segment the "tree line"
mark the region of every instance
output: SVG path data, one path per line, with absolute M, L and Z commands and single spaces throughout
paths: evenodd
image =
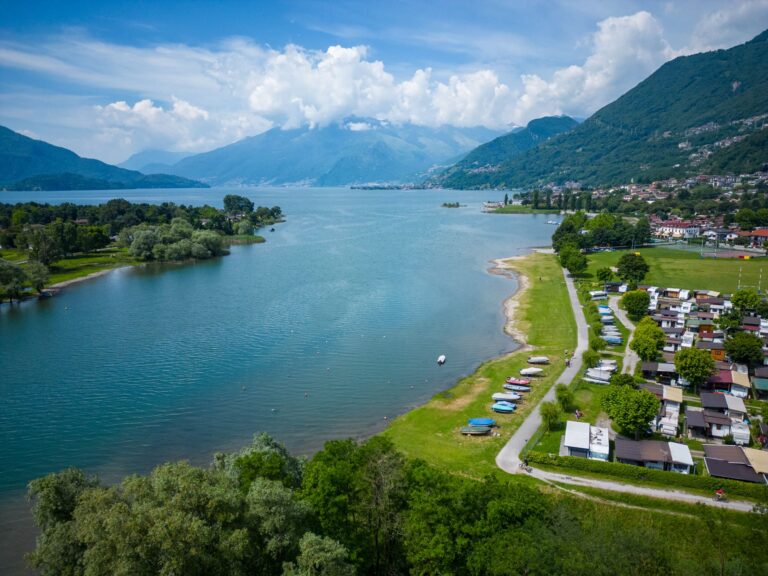
M 759 573 L 768 559 L 768 550 L 761 544 L 767 518 L 756 517 L 748 528 L 738 523 L 719 530 L 716 547 L 709 542 L 710 516 L 703 509 L 700 517 L 652 514 L 539 491 L 528 483 L 494 477 L 475 479 L 438 470 L 421 461 L 408 460 L 383 436 L 360 443 L 349 440 L 331 441 L 310 460 L 297 459 L 271 437 L 262 434 L 240 452 L 216 455 L 210 467 L 195 467 L 184 462 L 164 464 L 147 476 L 130 476 L 110 487 L 78 469 L 70 469 L 32 481 L 28 487 L 35 519 L 42 532 L 28 562 L 43 575 L 144 574 L 333 576 L 414 574 L 419 575 L 510 575 L 720 574 L 722 552 L 725 556 L 726 573 Z

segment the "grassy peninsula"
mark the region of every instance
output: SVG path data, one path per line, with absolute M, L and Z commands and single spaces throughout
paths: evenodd
M 257 207 L 247 198 L 235 195 L 226 195 L 223 209 L 207 206 L 197 207 L 164 203 L 159 205 L 135 204 L 119 199 L 95 206 L 70 204 L 52 205 L 31 202 L 15 204 L 0 204 L 0 299 L 18 300 L 48 287 L 59 287 L 86 277 L 103 273 L 114 268 L 153 261 L 163 262 L 205 259 L 227 254 L 229 245 L 265 242 L 265 238 L 254 233 L 259 229 L 283 221 L 280 207 Z

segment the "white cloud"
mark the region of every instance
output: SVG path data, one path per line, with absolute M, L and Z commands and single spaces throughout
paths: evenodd
M 728 3 L 727 7 L 704 15 L 697 22 L 693 32 L 689 52 L 699 52 L 729 47 L 757 35 L 764 30 L 768 21 L 768 0 L 748 0 L 740 3 Z
M 496 64 L 463 65 L 461 72 L 441 74 L 427 67 L 404 71 L 402 62 L 388 68 L 382 60 L 372 58 L 366 46 L 332 46 L 324 50 L 312 50 L 292 44 L 280 49 L 265 48 L 246 38 L 230 38 L 208 49 L 177 44 L 142 47 L 110 44 L 73 32 L 36 44 L 0 40 L 0 67 L 36 73 L 45 80 L 45 98 L 25 99 L 27 110 L 8 98 L 0 112 L 0 119 L 6 123 L 16 114 L 18 128 L 32 128 L 44 138 L 71 145 L 72 134 L 78 134 L 76 151 L 116 162 L 145 147 L 195 152 L 210 149 L 273 127 L 323 126 L 351 116 L 425 125 L 484 126 L 502 128 L 545 115 L 564 113 L 586 116 L 621 95 L 673 56 L 703 47 L 699 45 L 675 51 L 666 40 L 660 22 L 647 11 L 624 16 L 604 18 L 578 52 L 587 56 L 547 73 L 531 70 L 504 76 Z M 768 0 L 753 0 L 706 14 L 699 18 L 694 37 L 719 46 L 743 41 L 745 26 L 758 27 L 768 13 Z M 458 46 L 454 37 L 424 32 L 419 42 L 476 53 L 475 62 L 489 61 L 497 43 L 501 54 L 527 51 L 529 41 L 517 36 L 492 34 Z M 55 85 L 86 87 L 89 94 L 99 94 L 100 106 L 56 91 Z M 366 129 L 364 121 L 347 124 L 351 130 Z M 45 133 L 56 121 L 60 131 L 55 135 Z M 26 121 L 35 116 L 42 119 L 37 123 Z
M 646 77 L 662 64 L 676 55 L 664 38 L 660 24 L 650 13 L 642 11 L 630 16 L 605 19 L 598 24 L 598 29 L 592 37 L 592 53 L 581 66 L 573 65 L 555 71 L 549 81 L 535 74 L 523 75 L 522 80 L 524 88 L 515 108 L 515 121 L 522 121 L 548 113 L 562 113 L 587 114 L 610 102 Z

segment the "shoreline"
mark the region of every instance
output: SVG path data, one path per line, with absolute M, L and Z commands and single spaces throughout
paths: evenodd
M 87 275 L 59 282 L 46 287 L 44 290 L 56 290 L 91 279 L 99 277 L 107 274 L 119 269 L 135 266 L 128 264 L 126 265 L 121 265 L 106 269 L 93 272 Z
M 532 252 L 528 254 L 496 259 L 492 261 L 494 266 L 489 269 L 489 273 L 516 279 L 518 283 L 517 289 L 502 302 L 505 316 L 504 332 L 521 346 L 511 353 L 531 349 L 526 336 L 516 319 L 516 313 L 521 303 L 521 299 L 530 287 L 530 278 L 524 273 L 508 263 L 512 261 L 521 261 L 531 256 Z M 484 361 L 492 360 L 493 358 Z

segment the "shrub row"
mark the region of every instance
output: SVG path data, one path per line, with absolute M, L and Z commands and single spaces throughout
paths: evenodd
M 689 488 L 713 492 L 722 488 L 728 495 L 741 496 L 768 502 L 768 486 L 718 478 L 709 476 L 688 475 L 650 469 L 644 467 L 612 462 L 606 462 L 574 457 L 564 457 L 547 454 L 540 452 L 532 451 L 527 454 L 528 462 L 532 464 L 540 464 L 590 472 L 613 477 L 652 482 L 672 488 L 677 487 Z

